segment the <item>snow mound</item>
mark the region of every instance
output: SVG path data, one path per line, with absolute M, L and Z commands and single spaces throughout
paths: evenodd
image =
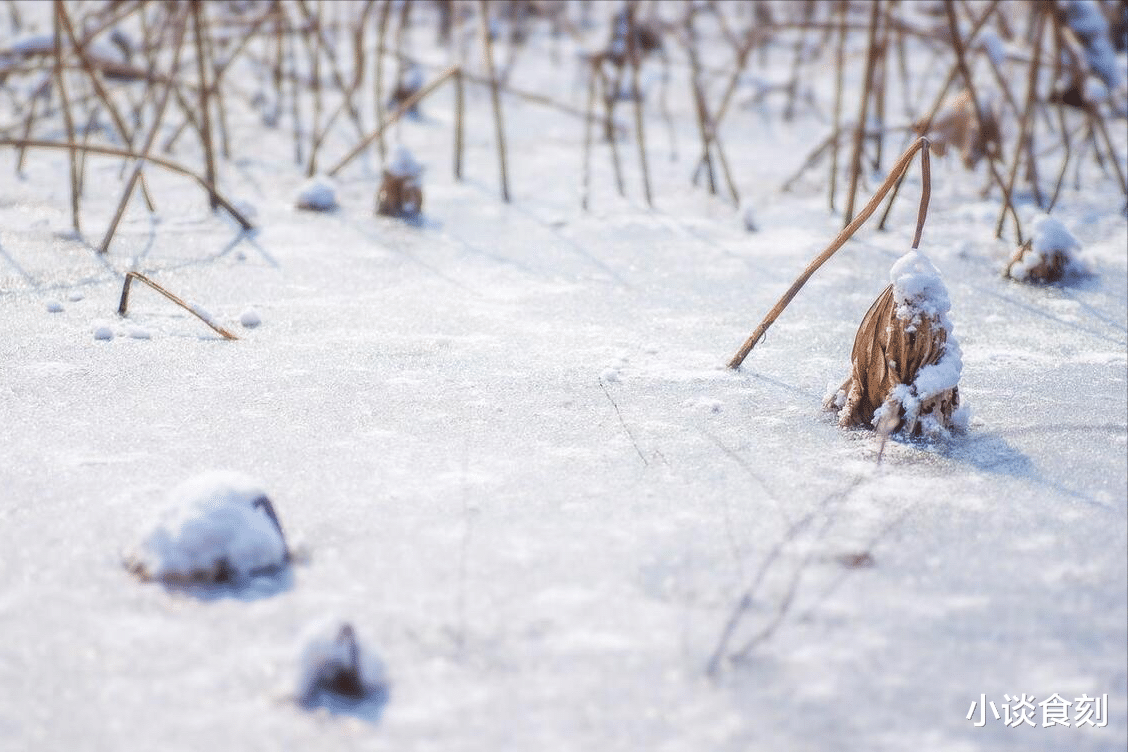
M 114 339 L 114 333 L 110 326 L 104 322 L 98 320 L 92 327 L 92 332 L 95 340 L 104 341 L 110 341 Z
M 307 632 L 301 652 L 296 695 L 300 704 L 308 708 L 324 706 L 334 710 L 371 703 L 380 706 L 386 702 L 390 690 L 383 665 L 375 655 L 361 644 L 351 624 L 335 619 L 317 625 Z
M 256 481 L 242 474 L 224 471 L 210 471 L 189 479 L 169 492 L 167 509 L 135 553 L 127 559 L 127 567 L 144 581 L 157 580 L 172 585 L 240 583 L 259 575 L 279 573 L 288 563 L 290 558 L 282 528 L 269 498 Z
M 260 314 L 254 308 L 245 309 L 240 316 L 240 322 L 243 327 L 248 328 L 254 328 L 260 326 L 262 322 Z
M 330 211 L 337 208 L 336 191 L 335 183 L 329 178 L 325 176 L 316 176 L 306 181 L 300 188 L 296 202 L 297 208 L 310 211 Z
M 46 301 L 45 306 L 47 311 L 51 313 L 55 313 L 62 312 L 64 309 L 63 305 L 57 300 L 51 299 Z
M 418 162 L 407 148 L 401 144 L 397 144 L 385 169 L 387 173 L 396 178 L 417 178 L 421 176 L 424 170 L 423 166 Z
M 1034 219 L 1032 235 L 1029 241 L 1018 248 L 1007 267 L 1005 275 L 1022 282 L 1055 282 L 1070 274 L 1082 274 L 1086 269 L 1075 253 L 1081 249 L 1081 244 L 1059 220 L 1047 214 L 1041 214 Z
M 920 321 L 921 316 L 939 321 L 945 330 L 950 334 L 951 326 L 946 314 L 950 311 L 950 300 L 947 289 L 938 270 L 925 255 L 916 250 L 911 250 L 891 266 L 890 274 L 897 317 L 912 326 Z

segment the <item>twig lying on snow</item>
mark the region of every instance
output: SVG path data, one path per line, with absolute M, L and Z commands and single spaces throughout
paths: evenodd
M 135 278 L 143 282 L 202 321 L 224 338 L 230 340 L 237 340 L 238 337 L 216 323 L 200 309 L 186 302 L 160 285 L 140 273 L 131 271 L 126 274 L 118 310 L 119 316 L 126 316 L 131 282 Z M 277 525 L 277 519 L 271 514 L 271 516 Z

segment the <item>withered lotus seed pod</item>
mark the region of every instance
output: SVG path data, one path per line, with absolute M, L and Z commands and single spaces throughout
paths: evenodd
M 1018 281 L 1037 283 L 1050 283 L 1060 281 L 1067 273 L 1081 271 L 1082 267 L 1074 254 L 1082 246 L 1061 222 L 1048 215 L 1042 215 L 1035 220 L 1032 237 L 1017 249 L 1005 269 L 1005 276 Z
M 873 304 L 862 321 L 855 338 L 850 376 L 825 402 L 826 409 L 838 411 L 839 425 L 872 427 L 886 433 L 899 432 L 906 436 L 941 435 L 951 428 L 962 424 L 962 416 L 958 416 L 959 400 L 958 384 L 962 363 L 959 345 L 951 335 L 952 325 L 947 316 L 950 306 L 947 290 L 937 270 L 925 256 L 917 251 L 911 251 L 894 264 L 890 273 L 891 282 Z
M 422 212 L 423 200 L 421 185 L 422 166 L 416 162 L 410 152 L 402 146 L 398 146 L 393 158 L 383 172 L 383 179 L 377 197 L 377 213 L 385 216 L 407 218 L 418 216 Z

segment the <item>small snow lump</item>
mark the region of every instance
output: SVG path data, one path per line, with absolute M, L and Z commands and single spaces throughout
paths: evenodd
M 225 471 L 210 471 L 189 479 L 170 491 L 166 510 L 135 552 L 124 562 L 130 571 L 144 581 L 157 581 L 173 586 L 231 584 L 241 584 L 256 576 L 278 574 L 288 565 L 290 557 L 282 528 L 271 501 L 258 482 L 242 474 Z
M 373 653 L 362 645 L 350 623 L 339 620 L 332 620 L 325 624 L 318 624 L 307 633 L 301 653 L 296 695 L 299 703 L 306 708 L 322 706 L 335 710 L 371 703 L 380 706 L 386 702 L 388 695 L 388 684 L 383 665 Z
M 315 176 L 304 183 L 299 190 L 296 205 L 299 209 L 324 212 L 337 208 L 336 191 L 335 183 L 329 178 L 324 176 Z

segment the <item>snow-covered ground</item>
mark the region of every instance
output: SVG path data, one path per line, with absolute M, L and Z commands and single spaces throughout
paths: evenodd
M 1120 189 L 1093 166 L 1079 190 L 1069 182 L 1053 215 L 1078 239 L 1089 275 L 1058 286 L 1029 286 L 1002 277 L 1012 244 L 992 241 L 998 205 L 954 157 L 933 160 L 933 197 L 921 248 L 944 276 L 963 362 L 959 396 L 972 410 L 968 432 L 929 442 L 880 441 L 870 430 L 841 430 L 821 399 L 848 374 L 855 330 L 913 237 L 920 181 L 912 167 L 886 233 L 872 221 L 807 284 L 737 373 L 722 367 L 768 309 L 842 226 L 826 209 L 823 167 L 786 194 L 778 190 L 830 127 L 811 112 L 784 124 L 777 100 L 732 110 L 722 130 L 734 173 L 759 231 L 748 232 L 739 211 L 688 182 L 698 147 L 689 101 L 676 106 L 677 162 L 656 116 L 648 136 L 656 209 L 644 207 L 631 141 L 622 148 L 629 198 L 616 197 L 605 145 L 596 144 L 591 211 L 579 210 L 582 121 L 539 105 L 505 97 L 512 203 L 500 201 L 488 92 L 468 87 L 466 180 L 451 178 L 453 92 L 442 88 L 395 134 L 425 167 L 423 220 L 411 224 L 373 214 L 381 165 L 367 157 L 337 175 L 336 212 L 301 212 L 293 204 L 304 182 L 287 131 L 237 119 L 222 188 L 252 212 L 259 231 L 244 235 L 183 178 L 147 170 L 156 216 L 135 199 L 106 257 L 70 236 L 66 153 L 32 152 L 19 179 L 13 150 L 0 151 L 0 676 L 0 750 L 372 749 L 377 750 L 1122 750 L 1128 740 L 1128 239 Z M 215 468 L 243 472 L 262 482 L 297 554 L 289 578 L 260 587 L 187 593 L 136 581 L 122 565 L 176 485 Z M 305 708 L 294 696 L 308 630 L 332 617 L 352 624 L 385 672 L 391 694 L 378 714 Z M 83 226 L 97 243 L 120 195 L 118 161 L 91 159 Z M 511 83 L 583 105 L 584 82 L 531 55 L 515 69 Z M 147 287 L 133 286 L 128 318 L 115 316 L 126 270 L 142 271 L 240 336 L 228 342 Z M 1107 696 L 1106 726 L 1042 728 L 1042 702 Z M 1035 726 L 1009 727 L 976 705 L 1033 696 Z M 730 615 L 752 590 L 715 673 L 706 672 Z M 345 129 L 327 147 L 342 155 L 352 144 Z M 1119 120 L 1112 133 L 1123 156 L 1127 139 Z

